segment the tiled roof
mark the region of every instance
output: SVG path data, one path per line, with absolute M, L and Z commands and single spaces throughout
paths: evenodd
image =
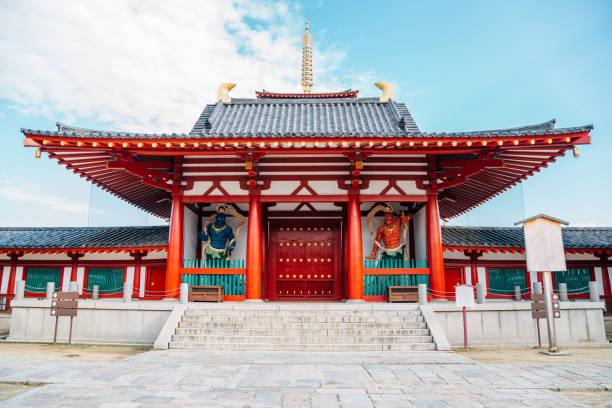
M 42 248 L 46 249 L 63 248 L 117 248 L 140 247 L 153 247 L 166 246 L 168 241 L 168 226 L 140 226 L 138 227 L 64 227 L 0 228 L 0 248 L 7 249 L 29 249 Z
M 447 246 L 468 247 L 524 248 L 524 235 L 522 227 L 476 227 L 454 226 L 446 226 L 442 228 L 442 237 L 443 245 Z M 612 248 L 612 227 L 564 227 L 562 230 L 562 235 L 565 248 L 598 249 L 608 249 Z
M 220 103 L 206 107 L 191 134 L 220 138 L 245 137 L 315 137 L 319 136 L 336 137 L 353 137 L 368 136 L 379 137 L 402 136 L 407 132 L 419 132 L 418 128 L 405 105 L 393 102 L 381 102 L 376 98 L 349 98 L 305 100 L 297 99 L 233 99 L 231 103 Z M 202 116 L 207 118 L 202 127 Z M 397 108 L 402 105 L 402 112 Z
M 214 138 L 333 137 L 359 138 L 372 137 L 444 138 L 494 137 L 510 137 L 569 134 L 590 131 L 593 127 L 589 125 L 566 128 L 555 128 L 553 120 L 538 124 L 505 129 L 459 132 L 420 132 L 406 106 L 402 103 L 388 102 L 378 102 L 377 98 L 354 98 L 321 100 L 233 99 L 231 103 L 219 103 L 205 107 L 190 133 L 137 133 L 80 128 L 58 123 L 58 131 L 22 129 L 23 134 L 30 134 L 67 137 L 133 139 L 189 139 Z

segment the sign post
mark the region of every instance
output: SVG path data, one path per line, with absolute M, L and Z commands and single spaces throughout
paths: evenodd
M 78 299 L 78 292 L 55 292 L 52 296 L 50 315 L 56 317 L 53 343 L 56 344 L 57 340 L 57 336 L 58 320 L 60 316 L 70 316 L 70 327 L 68 344 L 71 344 L 72 328 L 73 318 L 77 315 Z
M 468 285 L 459 285 L 455 287 L 455 298 L 457 307 L 462 307 L 463 315 L 464 341 L 464 349 L 467 350 L 468 348 L 467 323 L 466 316 L 467 307 L 472 307 L 475 305 L 474 298 L 474 291 L 472 286 Z
M 537 319 L 546 316 L 549 342 L 548 350 L 545 354 L 560 355 L 556 340 L 556 332 L 553 318 L 560 317 L 558 294 L 553 300 L 551 271 L 565 271 L 566 267 L 561 228 L 561 224 L 568 225 L 570 223 L 542 214 L 533 217 L 515 223 L 515 225 L 523 224 L 525 243 L 525 249 L 527 261 L 527 268 L 530 273 L 542 272 L 544 295 L 533 295 L 534 301 L 537 296 L 539 301 L 532 303 L 532 316 Z

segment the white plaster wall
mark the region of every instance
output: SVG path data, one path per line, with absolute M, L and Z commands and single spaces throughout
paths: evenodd
M 124 288 L 125 290 L 126 286 L 128 291 L 132 291 L 133 287 L 134 279 L 135 268 L 134 266 L 130 266 L 126 268 L 125 273 L 125 277 Z
M 467 285 L 472 285 L 471 268 L 470 266 L 464 268 L 464 273 Z
M 163 250 L 161 251 L 153 251 L 149 252 L 146 256 L 141 259 L 145 260 L 163 260 L 167 259 L 167 251 Z
M 77 281 L 79 290 L 82 295 L 84 292 L 84 281 L 85 271 L 85 267 L 77 267 Z
M 239 235 L 237 239 L 235 248 L 231 256 L 235 259 L 246 259 L 247 236 L 248 230 L 248 217 L 245 217 L 245 222 L 240 230 Z M 227 224 L 231 226 L 236 236 L 238 221 L 235 217 L 227 217 Z
M 183 229 L 183 258 L 192 259 L 196 257 L 197 240 L 198 231 L 197 227 L 198 221 L 198 216 L 192 211 L 188 207 L 184 206 Z
M 38 261 L 42 260 L 57 261 L 63 261 L 70 262 L 71 258 L 65 254 L 43 253 L 44 254 L 38 253 L 36 254 L 32 253 L 28 253 L 19 258 L 19 261 Z
M 118 253 L 112 252 L 105 253 L 107 252 L 95 253 L 86 253 L 83 257 L 79 258 L 79 262 L 86 261 L 99 261 L 103 260 L 108 261 L 133 261 L 133 257 L 129 253 L 125 252 L 116 252 Z
M 537 345 L 537 331 L 536 320 L 532 319 L 530 301 L 521 301 L 519 302 L 501 302 L 478 305 L 467 309 L 468 344 L 473 346 L 524 345 Z M 555 320 L 558 344 L 563 345 L 598 344 L 606 344 L 603 314 L 603 302 L 561 302 L 561 318 Z M 444 303 L 430 303 L 451 345 L 457 347 L 463 346 L 463 324 L 462 309 L 457 307 L 451 302 Z M 540 321 L 542 344 L 547 342 L 546 321 Z
M 604 288 L 603 283 L 602 268 L 600 267 L 595 267 L 594 270 L 595 275 L 595 279 L 598 285 L 599 291 L 600 296 L 604 296 Z
M 71 266 L 69 266 L 63 268 L 63 273 L 61 283 L 61 291 L 67 291 L 69 290 L 69 286 L 71 273 Z
M 0 285 L 0 293 L 5 294 L 7 294 L 8 284 L 9 279 L 10 275 L 10 271 L 11 267 L 9 266 L 4 266 L 2 269 L 2 279 Z
M 152 345 L 175 305 L 176 301 L 136 301 L 124 303 L 119 299 L 115 300 L 103 300 L 79 299 L 78 313 L 73 322 L 73 331 L 72 342 L 77 343 Z M 9 337 L 10 341 L 43 342 L 50 342 L 53 338 L 55 320 L 49 313 L 50 301 L 25 299 L 27 300 L 13 302 Z M 70 318 L 60 318 L 58 329 L 58 342 L 66 342 L 68 337 Z
M 10 261 L 10 256 L 6 254 L 0 254 L 0 261 Z
M 600 259 L 591 254 L 575 254 L 567 253 L 566 252 L 565 257 L 567 261 L 597 261 Z
M 141 266 L 140 269 L 139 274 L 140 272 L 139 291 L 139 295 L 140 297 L 144 297 L 145 284 L 146 274 L 146 266 Z
M 482 283 L 486 286 L 487 286 L 486 273 L 486 268 L 484 267 L 477 267 L 477 276 L 478 282 Z
M 426 210 L 426 206 L 425 206 L 417 212 L 414 217 L 414 225 L 415 233 L 414 231 L 415 239 L 415 257 L 418 259 L 428 259 L 427 252 L 427 227 Z
M 17 283 L 18 282 L 23 279 L 23 267 L 21 266 L 17 266 L 16 269 L 15 281 L 13 289 L 13 293 L 16 293 L 16 289 Z

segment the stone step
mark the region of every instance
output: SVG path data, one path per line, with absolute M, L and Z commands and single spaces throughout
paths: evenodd
M 261 310 L 244 310 L 222 309 L 194 309 L 188 308 L 184 315 L 195 316 L 207 315 L 224 316 L 274 317 L 283 316 L 319 316 L 323 315 L 330 316 L 395 316 L 405 316 L 412 315 L 417 316 L 421 314 L 418 309 L 406 310 L 387 310 L 365 311 L 355 310 L 351 311 L 347 310 Z
M 386 324 L 384 322 L 374 323 L 365 323 L 353 322 L 345 323 L 323 322 L 311 323 L 313 322 L 288 323 L 268 322 L 265 325 L 260 322 L 212 322 L 196 320 L 182 320 L 179 325 L 180 328 L 198 328 L 210 330 L 221 329 L 231 330 L 232 329 L 251 329 L 272 328 L 280 330 L 327 330 L 334 329 L 351 330 L 356 328 L 365 330 L 388 329 L 425 329 L 427 324 L 423 321 L 410 321 L 398 323 Z
M 270 343 L 275 344 L 386 344 L 409 343 L 425 343 L 433 341 L 431 336 L 331 336 L 323 336 L 319 337 L 311 336 L 287 335 L 283 336 L 234 336 L 212 335 L 174 335 L 171 341 L 184 342 L 189 342 L 205 344 L 210 343 L 216 344 L 223 343 L 257 343 L 266 344 Z
M 339 329 L 335 328 L 317 329 L 297 329 L 291 330 L 273 327 L 269 328 L 235 328 L 231 329 L 223 328 L 205 328 L 181 327 L 177 328 L 175 334 L 180 335 L 212 335 L 235 336 L 281 335 L 286 334 L 301 336 L 381 336 L 429 336 L 429 330 L 425 328 L 381 328 L 365 329 L 358 326 L 351 329 Z
M 173 341 L 168 345 L 173 349 L 213 350 L 259 351 L 360 351 L 434 351 L 436 346 L 432 343 L 408 343 L 386 344 L 284 344 L 262 343 L 233 343 L 229 342 L 217 343 L 208 343 L 186 342 Z
M 184 315 L 182 320 L 196 320 L 204 322 L 257 322 L 261 324 L 266 323 L 303 323 L 301 322 L 323 323 L 327 322 L 334 323 L 389 323 L 418 322 L 423 321 L 422 315 L 398 316 L 362 316 L 358 315 L 346 316 L 327 316 L 323 315 L 315 316 L 282 316 L 274 317 L 252 316 L 243 316 L 239 315 L 231 316 L 209 315 Z

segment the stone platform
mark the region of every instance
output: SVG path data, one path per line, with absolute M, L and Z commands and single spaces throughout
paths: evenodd
M 34 382 L 47 384 L 1 403 L 0 407 L 38 408 L 61 407 L 139 408 L 144 407 L 312 407 L 357 408 L 386 407 L 474 407 L 587 407 L 551 389 L 609 389 L 612 385 L 612 363 L 577 363 L 481 364 L 451 352 L 420 353 L 416 352 L 273 352 L 164 350 L 148 352 L 113 363 L 95 363 L 91 362 L 0 359 L 0 382 Z

